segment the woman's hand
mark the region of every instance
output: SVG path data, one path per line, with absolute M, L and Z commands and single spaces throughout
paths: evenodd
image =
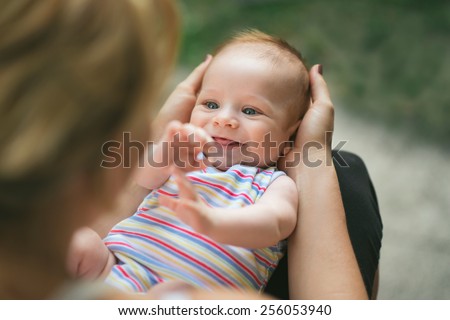
M 316 65 L 311 68 L 310 73 L 311 97 L 312 99 L 311 104 L 304 117 L 297 132 L 292 150 L 284 157 L 280 160 L 279 167 L 295 180 L 299 168 L 303 166 L 317 166 L 325 162 L 330 163 L 331 159 L 331 141 L 334 124 L 334 108 L 331 101 L 327 85 L 321 74 L 322 70 L 321 65 Z
M 201 87 L 203 77 L 208 66 L 212 59 L 212 55 L 207 55 L 205 61 L 195 68 L 185 80 L 178 84 L 174 91 L 170 95 L 153 121 L 151 128 L 152 127 L 153 140 L 159 140 L 170 121 L 176 120 L 185 123 L 189 121 L 192 109 L 195 105 L 197 94 Z
M 295 147 L 301 147 L 310 142 L 318 142 L 325 148 L 331 148 L 331 136 L 327 138 L 327 132 L 332 133 L 334 128 L 334 107 L 331 101 L 327 85 L 321 73 L 322 69 L 321 65 L 316 65 L 311 68 L 310 73 L 311 96 L 312 102 L 302 121 L 295 140 Z
M 345 213 L 336 172 L 331 157 L 331 138 L 334 120 L 334 109 L 329 94 L 327 86 L 320 72 L 320 66 L 316 65 L 310 70 L 310 78 L 312 103 L 303 119 L 297 134 L 293 150 L 288 155 L 285 164 L 286 171 L 296 182 L 299 193 L 298 219 L 296 228 L 289 238 L 288 247 L 288 264 L 290 299 L 368 299 L 363 281 L 348 233 Z

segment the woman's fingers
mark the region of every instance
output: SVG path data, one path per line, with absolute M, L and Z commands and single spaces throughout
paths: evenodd
M 312 99 L 312 103 L 303 120 L 299 131 L 299 135 L 301 146 L 311 141 L 316 141 L 324 145 L 329 145 L 331 141 L 327 141 L 327 132 L 332 132 L 334 123 L 334 107 L 330 97 L 328 87 L 324 79 L 320 73 L 320 69 L 319 65 L 315 65 L 310 72 L 311 93 Z
M 195 93 L 199 91 L 202 81 L 202 80 L 208 66 L 212 59 L 212 55 L 208 54 L 205 60 L 192 71 L 185 80 L 181 82 L 179 86 L 186 88 L 192 92 Z
M 316 65 L 311 68 L 310 73 L 311 94 L 313 105 L 319 102 L 328 104 L 332 104 L 331 101 L 329 92 L 328 87 L 321 73 L 321 65 Z
M 179 83 L 175 89 L 168 98 L 153 121 L 152 126 L 152 133 L 155 140 L 158 140 L 161 136 L 165 127 L 170 121 L 175 120 L 185 123 L 189 121 L 192 110 L 195 105 L 196 97 L 197 94 L 200 89 L 203 77 L 212 59 L 212 55 L 208 55 L 205 61 L 195 68 L 186 79 Z

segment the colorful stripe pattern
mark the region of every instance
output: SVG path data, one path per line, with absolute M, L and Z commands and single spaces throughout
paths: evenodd
M 133 216 L 116 225 L 105 239 L 106 244 L 119 260 L 106 280 L 110 284 L 125 290 L 143 292 L 158 283 L 177 279 L 205 288 L 211 288 L 218 285 L 239 289 L 250 289 L 263 290 L 267 282 L 283 253 L 285 245 L 284 241 L 270 247 L 261 249 L 250 249 L 221 244 L 197 232 L 179 220 L 169 209 L 159 206 L 158 199 L 159 194 L 177 197 L 179 190 L 171 177 L 161 188 L 153 191 L 145 198 L 138 210 Z M 213 168 L 191 173 L 187 175 L 201 197 L 211 206 L 220 207 L 236 208 L 253 204 L 259 199 L 273 180 L 284 173 L 271 168 L 262 170 L 254 167 L 236 165 L 225 172 Z

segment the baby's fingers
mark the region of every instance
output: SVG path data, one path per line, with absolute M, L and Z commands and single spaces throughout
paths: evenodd
M 180 169 L 175 168 L 173 174 L 174 178 L 179 190 L 179 195 L 180 199 L 185 199 L 189 200 L 196 201 L 198 200 L 197 191 L 196 193 L 195 189 L 191 183 L 186 177 L 184 173 L 179 170 Z
M 181 129 L 182 125 L 180 121 L 175 120 L 170 122 L 169 122 L 164 131 L 161 141 L 168 142 L 173 142 L 175 137 Z
M 160 205 L 161 205 L 168 208 L 172 211 L 176 211 L 179 204 L 179 199 L 172 197 L 160 194 L 158 198 Z
M 203 160 L 203 156 L 202 151 L 207 143 L 213 141 L 211 137 L 202 129 L 189 124 L 185 124 L 180 128 L 179 135 L 174 138 L 176 138 L 175 142 L 176 148 L 175 153 L 177 156 L 174 163 L 178 168 L 187 171 L 197 170 L 206 168 L 206 164 Z
M 193 146 L 202 148 L 205 144 L 209 142 L 213 142 L 213 141 L 212 137 L 207 134 L 203 129 L 195 126 L 191 124 L 185 124 L 181 127 L 180 132 L 181 138 L 191 143 Z

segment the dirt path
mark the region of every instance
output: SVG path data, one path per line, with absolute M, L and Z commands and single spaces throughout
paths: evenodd
M 413 139 L 405 134 L 394 133 L 376 124 L 369 123 L 338 109 L 336 117 L 336 125 L 334 139 L 335 145 L 339 139 L 348 141 L 344 148 L 360 155 L 366 163 L 377 191 L 384 227 L 384 236 L 381 257 L 381 271 L 379 299 L 450 299 L 450 155 L 434 147 L 416 143 Z

